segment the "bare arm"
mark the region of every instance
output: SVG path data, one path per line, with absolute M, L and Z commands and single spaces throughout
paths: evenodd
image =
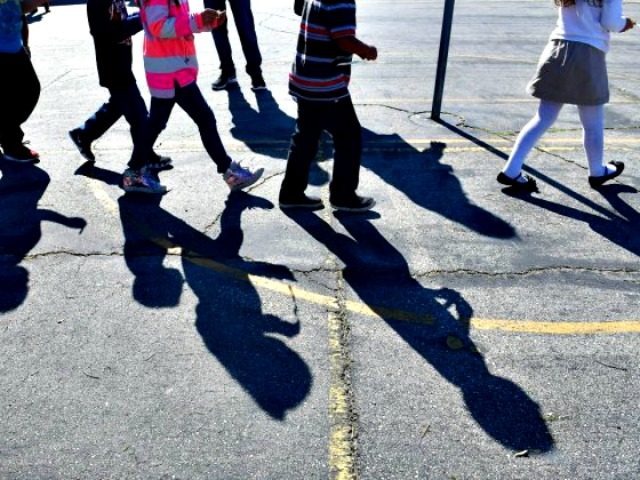
M 368 45 L 359 40 L 353 36 L 348 36 L 335 39 L 335 41 L 340 49 L 348 53 L 355 54 L 366 60 L 376 60 L 377 56 L 377 51 L 376 47 Z

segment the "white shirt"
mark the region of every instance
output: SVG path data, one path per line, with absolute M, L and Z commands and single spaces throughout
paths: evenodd
M 620 32 L 626 24 L 626 19 L 622 12 L 622 0 L 576 0 L 576 4 L 568 7 L 559 7 L 559 14 L 556 26 L 550 37 L 551 41 L 558 39 L 585 43 L 605 52 L 609 51 L 610 32 Z

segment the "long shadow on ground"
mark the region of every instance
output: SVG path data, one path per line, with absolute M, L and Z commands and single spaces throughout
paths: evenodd
M 280 279 L 293 279 L 291 272 L 283 266 L 245 260 L 238 255 L 244 238 L 241 226 L 241 213 L 250 208 L 270 209 L 274 206 L 266 199 L 244 193 L 234 193 L 229 196 L 220 220 L 221 229 L 217 238 L 211 239 L 160 207 L 160 197 L 124 195 L 118 200 L 125 239 L 125 258 L 128 266 L 135 276 L 133 294 L 137 301 L 149 307 L 171 307 L 179 304 L 183 281 L 180 271 L 162 266 L 168 248 L 179 246 L 181 250 L 182 264 L 186 282 L 198 298 L 195 325 L 204 343 L 211 353 L 262 409 L 272 417 L 281 420 L 305 399 L 312 385 L 311 372 L 303 359 L 283 341 L 281 337 L 295 337 L 300 331 L 300 323 L 287 322 L 276 316 L 262 313 L 261 300 L 255 288 L 247 278 L 250 273 Z
M 338 233 L 327 223 L 312 212 L 289 212 L 288 216 L 344 263 L 343 277 L 358 297 L 384 320 L 406 342 L 417 352 L 446 380 L 460 389 L 469 412 L 485 432 L 501 444 L 515 451 L 530 449 L 545 452 L 553 449 L 554 441 L 541 415 L 539 407 L 519 386 L 504 378 L 491 374 L 469 336 L 469 324 L 474 311 L 458 292 L 446 288 L 434 290 L 424 287 L 412 277 L 405 259 L 399 251 L 383 237 L 366 216 L 335 215 L 349 235 Z M 396 309 L 415 313 L 415 318 L 423 318 L 422 323 L 396 320 Z M 380 302 L 387 302 L 394 306 L 391 310 Z
M 20 264 L 26 256 L 38 243 L 42 237 L 41 222 L 49 221 L 82 231 L 87 222 L 81 218 L 70 218 L 51 210 L 38 208 L 38 203 L 49 185 L 50 177 L 46 172 L 33 164 L 19 164 L 0 160 L 0 202 L 2 206 L 0 214 L 0 313 L 10 311 L 21 305 L 26 298 L 28 292 L 29 274 Z
M 363 128 L 363 142 L 365 150 L 361 164 L 372 171 L 388 184 L 404 194 L 419 207 L 429 210 L 485 236 L 504 239 L 516 237 L 515 229 L 508 223 L 489 211 L 474 204 L 466 195 L 452 168 L 442 161 L 446 147 L 445 143 L 433 142 L 427 150 L 420 151 L 396 134 L 384 135 Z M 243 95 L 241 89 L 233 89 L 228 92 L 230 110 L 232 114 L 234 126 L 231 130 L 232 135 L 257 153 L 280 159 L 286 159 L 288 142 L 294 128 L 295 120 L 282 111 L 269 91 L 256 93 L 258 111 L 254 110 Z M 328 175 L 313 162 L 310 180 L 314 186 L 328 183 Z M 326 143 L 320 156 L 327 158 L 332 156 L 331 151 L 325 151 Z M 368 153 L 370 149 L 380 150 L 374 155 Z

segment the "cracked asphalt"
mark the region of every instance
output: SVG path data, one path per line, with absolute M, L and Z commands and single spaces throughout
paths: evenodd
M 538 179 L 541 193 L 523 198 L 503 192 L 494 180 L 518 132 L 537 106 L 523 91 L 554 22 L 553 6 L 531 1 L 457 1 L 441 123 L 429 119 L 443 3 L 433 0 L 359 2 L 359 36 L 379 48 L 379 62 L 354 64 L 352 92 L 365 137 L 360 193 L 376 197 L 376 210 L 364 216 L 336 215 L 328 209 L 312 213 L 283 213 L 276 206 L 296 109 L 286 90 L 287 73 L 294 55 L 298 21 L 288 0 L 253 2 L 269 91 L 256 95 L 249 88 L 236 35 L 232 37 L 241 88 L 224 93 L 208 89 L 217 73 L 217 60 L 210 35 L 197 35 L 201 89 L 216 114 L 220 133 L 231 155 L 245 165 L 265 167 L 265 178 L 246 193 L 230 195 L 200 145 L 198 132 L 184 113 L 176 109 L 156 149 L 174 159 L 175 168 L 160 175 L 171 191 L 161 199 L 124 194 L 117 186 L 131 147 L 127 124 L 121 121 L 94 145 L 98 163 L 86 166 L 66 135 L 108 98 L 98 81 L 83 4 L 59 1 L 48 14 L 31 18 L 31 48 L 42 86 L 41 100 L 24 130 L 43 160 L 33 167 L 0 162 L 0 277 L 3 287 L 0 293 L 0 479 L 487 479 L 640 479 L 639 358 L 640 334 L 640 144 L 638 31 L 616 36 L 608 58 L 612 100 L 606 111 L 606 156 L 627 163 L 626 173 L 599 192 L 589 189 L 576 109 L 568 106 L 528 160 L 528 172 Z M 326 138 L 311 174 L 310 192 L 327 199 L 332 160 L 331 141 Z M 134 38 L 135 71 L 144 96 L 148 96 L 141 67 L 141 35 Z M 640 18 L 640 1 L 624 2 L 630 17 Z

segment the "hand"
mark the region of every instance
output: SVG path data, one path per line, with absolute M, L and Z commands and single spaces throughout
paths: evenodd
M 636 23 L 633 19 L 627 17 L 626 19 L 626 23 L 624 27 L 621 31 L 620 33 L 625 32 L 635 27 Z
M 226 12 L 223 10 L 216 10 L 208 8 L 202 12 L 202 20 L 205 25 L 210 26 L 216 26 L 222 23 L 226 20 Z
M 363 53 L 362 58 L 366 60 L 372 60 L 370 61 L 376 60 L 378 55 L 376 47 L 372 46 L 367 46 L 362 53 Z

